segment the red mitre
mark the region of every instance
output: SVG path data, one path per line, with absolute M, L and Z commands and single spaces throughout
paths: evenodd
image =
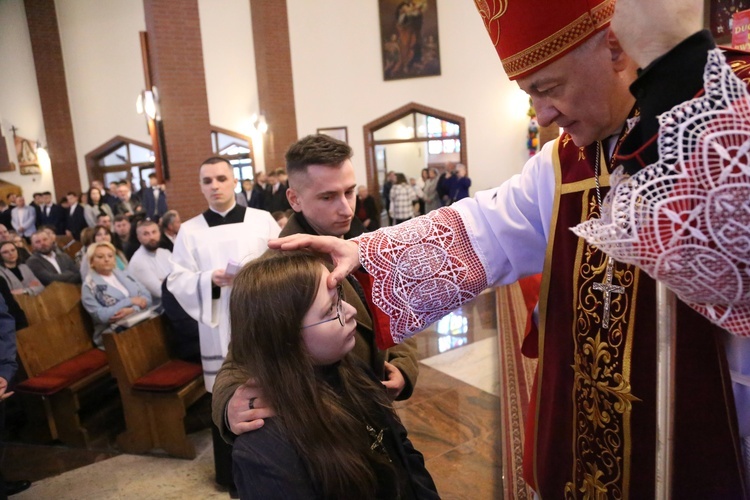
M 513 80 L 526 76 L 549 64 L 578 46 L 595 33 L 609 24 L 615 10 L 615 0 L 474 0 L 508 77 Z

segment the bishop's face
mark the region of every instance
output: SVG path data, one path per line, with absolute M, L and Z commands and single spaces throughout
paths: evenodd
M 200 167 L 200 180 L 201 190 L 210 207 L 217 212 L 224 212 L 230 209 L 234 205 L 235 199 L 234 189 L 237 182 L 232 169 L 228 163 L 223 161 L 215 164 L 205 164 Z

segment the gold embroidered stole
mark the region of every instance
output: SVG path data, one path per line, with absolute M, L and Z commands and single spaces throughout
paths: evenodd
M 599 214 L 594 175 L 595 155 L 605 148 L 595 145 L 579 149 L 566 133 L 559 140 L 555 162 L 558 195 L 553 217 L 554 233 L 551 237 L 546 260 L 541 302 L 540 355 L 537 411 L 544 412 L 542 396 L 548 390 L 566 390 L 569 395 L 569 415 L 558 415 L 568 422 L 557 431 L 568 436 L 570 464 L 557 463 L 568 469 L 555 488 L 563 487 L 565 498 L 627 498 L 630 478 L 631 403 L 636 397 L 631 393 L 630 380 L 631 355 L 638 274 L 637 268 L 617 263 L 608 264 L 607 256 L 581 239 L 572 237 L 568 228 Z M 600 162 L 602 197 L 610 183 L 603 153 Z M 545 374 L 545 370 L 565 370 L 564 377 L 555 376 L 555 387 L 544 387 L 552 373 Z M 550 471 L 540 471 L 535 466 L 535 478 L 539 486 L 544 483 Z M 622 294 L 596 289 L 608 286 L 622 287 Z M 609 325 L 603 328 L 605 303 L 608 303 Z M 538 427 L 534 437 L 546 439 Z M 552 367 L 543 366 L 551 359 L 557 359 Z M 555 354 L 544 355 L 551 348 Z

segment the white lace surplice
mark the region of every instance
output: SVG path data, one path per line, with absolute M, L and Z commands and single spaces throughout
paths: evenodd
M 710 53 L 704 77 L 705 95 L 681 104 L 660 116 L 659 161 L 628 177 L 620 167 L 611 176 L 611 189 L 604 202 L 601 219 L 590 220 L 575 227 L 573 231 L 618 261 L 636 265 L 654 278 L 663 282 L 685 302 L 715 323 L 740 336 L 750 336 L 750 100 L 745 83 L 735 76 L 718 48 Z

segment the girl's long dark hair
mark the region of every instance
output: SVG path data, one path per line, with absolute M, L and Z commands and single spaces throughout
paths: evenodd
M 323 268 L 322 261 L 311 254 L 302 252 L 273 253 L 247 265 L 236 275 L 230 302 L 232 355 L 237 363 L 260 382 L 265 398 L 275 410 L 285 432 L 305 462 L 313 479 L 321 488 L 320 494 L 325 498 L 373 498 L 377 487 L 372 467 L 372 459 L 382 463 L 384 459 L 371 452 L 365 421 L 356 415 L 372 415 L 392 410 L 382 388 L 346 357 L 342 361 L 339 370 L 349 405 L 344 404 L 341 396 L 319 378 L 304 344 L 301 329 L 303 318 L 315 300 Z

